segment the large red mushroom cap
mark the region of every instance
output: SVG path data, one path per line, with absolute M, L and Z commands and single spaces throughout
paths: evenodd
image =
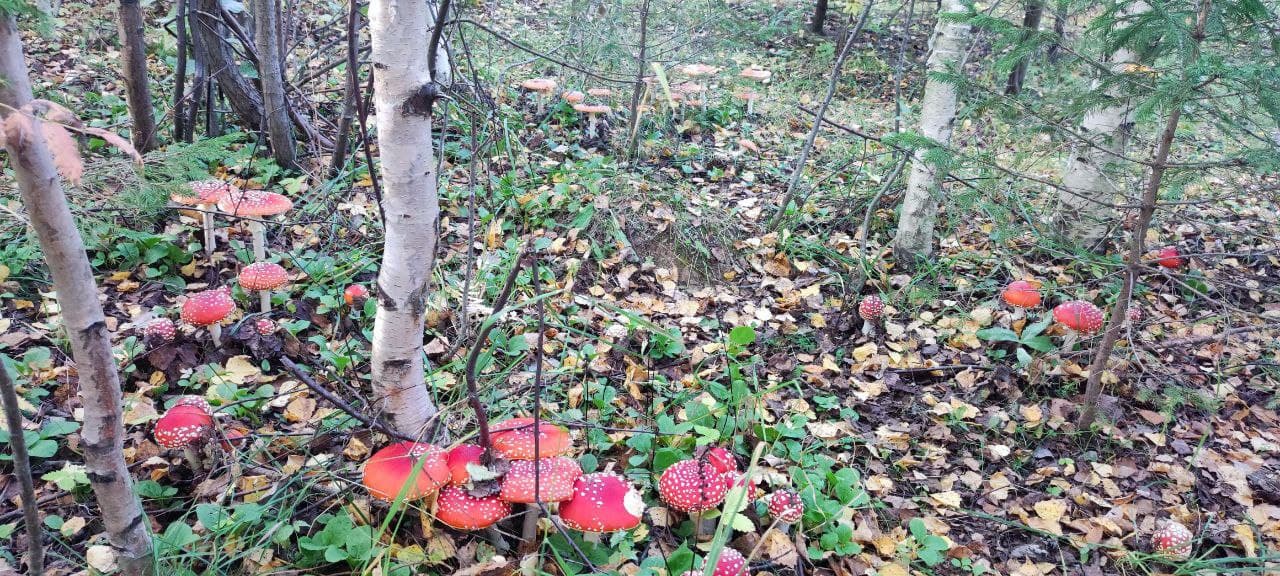
M 714 569 L 692 570 L 686 572 L 681 576 L 744 576 L 747 572 L 746 559 L 736 549 L 725 547 L 721 552 Z
M 437 500 L 435 516 L 442 523 L 459 530 L 475 530 L 489 527 L 510 514 L 510 505 L 495 495 L 480 498 L 470 495 L 465 488 L 451 485 L 443 488 Z
M 256 262 L 244 267 L 238 277 L 241 286 L 247 290 L 260 291 L 267 291 L 274 290 L 288 283 L 288 276 L 286 270 L 277 263 L 265 262 Z
M 534 419 L 525 417 L 508 419 L 491 427 L 491 439 L 493 448 L 510 460 L 528 460 L 561 455 L 568 451 L 571 445 L 571 438 L 566 428 L 543 421 L 539 423 L 538 440 L 538 450 L 536 454 L 534 448 Z
M 721 473 L 737 472 L 738 468 L 736 459 L 730 451 L 722 447 L 713 447 L 707 453 L 707 460 Z
M 200 292 L 193 294 L 182 304 L 181 317 L 183 321 L 191 325 L 201 327 L 219 323 L 229 315 L 236 307 L 227 288 L 220 288 Z
M 362 285 L 357 284 L 353 284 L 346 287 L 343 294 L 344 302 L 349 306 L 354 306 L 362 302 L 367 298 L 369 293 L 367 288 Z
M 575 481 L 582 475 L 581 465 L 572 458 L 559 456 L 533 460 L 514 460 L 502 480 L 500 498 L 511 503 L 536 503 L 539 499 L 543 502 L 559 502 L 573 498 Z M 538 468 L 537 493 L 535 497 L 535 468 Z
M 1061 304 L 1053 309 L 1054 319 L 1068 328 L 1075 331 L 1085 333 L 1094 333 L 1103 326 L 1103 313 L 1098 307 L 1089 302 L 1078 300 L 1073 300 Z
M 176 328 L 171 319 L 161 317 L 153 319 L 143 327 L 143 332 L 144 338 L 158 340 L 164 342 L 169 342 L 175 339 L 176 335 Z
M 793 490 L 787 489 L 780 489 L 768 495 L 765 500 L 769 513 L 781 523 L 790 524 L 798 522 L 802 519 L 804 511 L 804 504 L 799 494 Z
M 678 510 L 691 513 L 708 510 L 720 504 L 724 499 L 729 489 L 730 482 L 710 461 L 691 459 L 678 462 L 667 468 L 659 479 L 659 493 L 663 500 L 672 507 Z
M 1177 248 L 1173 246 L 1166 246 L 1157 251 L 1157 264 L 1164 268 L 1175 269 L 1180 268 L 1186 264 L 1186 260 L 1180 254 Z
M 229 193 L 217 201 L 217 205 L 219 210 L 235 216 L 264 217 L 277 215 L 289 211 L 294 205 L 288 197 L 276 193 L 260 190 L 239 190 Z
M 860 316 L 866 320 L 873 321 L 878 319 L 882 316 L 884 309 L 884 303 L 877 295 L 869 295 L 862 299 L 858 308 Z
M 1190 530 L 1178 522 L 1170 520 L 1165 526 L 1152 535 L 1152 550 L 1157 554 L 1168 556 L 1175 559 L 1188 559 L 1193 551 L 1193 535 Z
M 212 425 L 212 416 L 200 407 L 191 405 L 177 405 L 168 410 L 156 423 L 154 429 L 154 435 L 157 444 L 165 448 L 182 448 L 203 438 Z
M 566 527 L 585 532 L 610 532 L 630 529 L 639 525 L 645 511 L 645 504 L 642 496 L 625 478 L 613 472 L 598 472 L 580 476 L 575 483 L 573 498 L 559 504 L 559 514 Z
M 480 446 L 472 444 L 461 444 L 448 451 L 446 461 L 451 473 L 451 483 L 459 485 L 468 484 L 471 480 L 467 464 L 474 464 L 479 465 L 484 449 Z
M 375 498 L 390 501 L 396 499 L 404 486 L 412 480 L 413 484 L 405 492 L 405 500 L 410 501 L 422 498 L 434 492 L 449 481 L 450 473 L 443 450 L 431 444 L 405 441 L 387 446 L 373 454 L 365 464 L 362 482 Z M 424 460 L 414 479 L 415 468 L 420 459 Z
M 212 408 L 208 401 L 203 396 L 193 395 L 185 395 L 178 398 L 172 407 L 185 406 L 192 406 L 197 408 L 207 414 L 212 414 Z
M 236 189 L 230 183 L 215 179 L 188 182 L 188 186 L 192 193 L 188 195 L 176 193 L 170 197 L 173 202 L 186 205 L 199 205 L 214 204 L 231 192 Z
M 1037 306 L 1041 303 L 1041 295 L 1037 286 L 1031 282 L 1023 280 L 1019 280 L 1010 283 L 1002 293 L 1003 300 L 1009 305 L 1021 308 L 1031 308 Z

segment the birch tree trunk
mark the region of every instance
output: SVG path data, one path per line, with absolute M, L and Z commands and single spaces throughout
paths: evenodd
M 926 160 L 924 149 L 914 153 L 906 192 L 898 218 L 896 235 L 894 239 L 894 255 L 899 264 L 910 268 L 917 260 L 929 257 L 932 252 L 934 231 L 942 192 L 938 169 Z M 954 85 L 930 77 L 926 83 L 921 105 L 919 133 L 943 147 L 949 144 L 957 109 L 957 89 Z M 958 68 L 962 61 L 970 33 L 968 24 L 949 21 L 942 17 L 944 13 L 961 13 L 965 11 L 964 4 L 958 0 L 943 0 L 932 42 L 932 52 L 927 63 L 928 73 L 943 72 Z
M 5 140 L 9 158 L 32 228 L 36 231 L 45 260 L 52 275 L 63 324 L 70 342 L 84 415 L 81 439 L 87 473 L 112 547 L 117 551 L 120 570 L 127 576 L 150 574 L 152 563 L 151 543 L 147 524 L 123 456 L 122 395 L 115 361 L 94 277 L 78 230 L 67 203 L 51 155 L 42 135 L 40 123 L 33 120 L 27 126 L 12 129 L 6 124 Z M 0 76 L 6 79 L 0 94 L 4 108 L 0 108 L 0 117 L 6 117 L 32 98 L 20 38 L 13 19 L 6 17 L 0 27 Z
M 254 34 L 264 106 L 265 126 L 274 159 L 279 166 L 291 169 L 297 169 L 293 127 L 290 119 L 281 62 L 278 56 L 281 50 L 278 7 L 276 0 L 253 0 L 252 6 L 255 20 Z
M 131 138 L 134 148 L 140 152 L 145 152 L 154 148 L 156 144 L 156 127 L 147 71 L 145 36 L 145 25 L 139 0 L 120 0 L 118 13 L 122 60 L 127 102 L 132 123 L 131 130 Z
M 1105 250 L 1107 233 L 1115 219 L 1115 212 L 1108 204 L 1113 204 L 1118 190 L 1112 177 L 1120 159 L 1115 155 L 1124 151 L 1133 126 L 1133 104 L 1115 89 L 1107 93 L 1112 103 L 1086 111 L 1079 129 L 1080 134 L 1092 143 L 1074 142 L 1063 169 L 1063 187 L 1058 194 L 1058 202 L 1052 218 L 1054 228 L 1063 239 L 1088 249 L 1098 251 Z M 1138 63 L 1138 56 L 1127 48 L 1120 48 L 1109 57 L 1112 73 L 1123 73 L 1125 68 Z M 1150 7 L 1139 1 L 1126 10 L 1131 14 L 1145 12 Z
M 427 2 L 416 0 L 371 0 L 368 13 L 372 47 L 371 59 L 374 72 L 374 101 L 377 111 L 377 132 L 383 180 L 382 205 L 385 216 L 385 239 L 378 281 L 377 304 L 372 347 L 372 385 L 380 408 L 396 431 L 409 436 L 419 436 L 437 411 L 424 381 L 422 352 L 426 296 L 429 292 L 438 232 L 437 165 L 433 154 L 430 100 L 421 95 L 431 82 L 428 52 L 418 41 L 427 37 L 434 23 L 434 14 Z

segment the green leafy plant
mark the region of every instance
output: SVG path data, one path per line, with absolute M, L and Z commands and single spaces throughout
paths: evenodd
M 81 427 L 78 423 L 58 418 L 51 418 L 43 423 L 39 430 L 23 430 L 24 441 L 30 458 L 50 458 L 56 454 L 59 446 L 58 440 L 77 431 Z M 11 439 L 7 431 L 0 429 L 0 444 L 8 445 Z M 12 450 L 8 450 L 0 454 L 0 461 L 12 461 Z
M 1047 314 L 1043 320 L 1026 326 L 1020 334 L 1007 328 L 999 327 L 986 328 L 975 332 L 978 338 L 991 342 L 1008 342 L 1015 345 L 1015 352 L 1019 365 L 1024 367 L 1030 364 L 1032 360 L 1032 356 L 1028 349 L 1042 353 L 1048 353 L 1054 350 L 1055 346 L 1050 338 L 1042 333 L 1052 322 L 1052 317 Z M 998 358 L 1004 355 L 1004 350 L 995 350 L 990 352 Z
M 898 552 L 900 557 L 908 561 L 918 560 L 931 568 L 944 562 L 946 552 L 950 547 L 948 543 L 944 538 L 930 534 L 924 521 L 919 518 L 914 518 L 909 521 L 908 526 L 910 537 L 898 545 Z
M 299 546 L 303 553 L 303 564 L 313 566 L 345 562 L 353 568 L 361 567 L 371 558 L 374 540 L 372 527 L 365 525 L 357 526 L 347 514 L 323 514 L 317 518 L 317 523 L 324 527 L 311 536 L 303 536 L 298 539 Z

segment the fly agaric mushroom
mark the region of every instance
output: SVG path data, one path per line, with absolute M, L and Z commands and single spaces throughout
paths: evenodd
M 451 449 L 446 456 L 446 461 L 451 473 L 451 482 L 456 485 L 465 486 L 471 482 L 470 472 L 467 467 L 468 463 L 479 465 L 484 449 L 480 446 L 472 444 L 460 444 Z
M 698 513 L 713 508 L 723 501 L 729 489 L 729 483 L 713 464 L 705 460 L 691 459 L 678 462 L 667 468 L 659 478 L 659 492 L 662 499 L 674 509 L 688 513 Z
M 175 203 L 195 206 L 201 213 L 203 245 L 206 256 L 211 256 L 215 247 L 215 238 L 213 226 L 213 212 L 218 201 L 235 189 L 233 186 L 225 181 L 214 179 L 188 182 L 192 195 L 173 194 L 170 198 Z
M 1162 267 L 1170 269 L 1177 269 L 1183 267 L 1186 263 L 1186 259 L 1181 256 L 1179 250 L 1174 246 L 1166 246 L 1157 251 L 1157 264 Z
M 722 447 L 714 447 L 707 451 L 706 458 L 715 468 L 720 474 L 735 473 L 738 471 L 737 461 L 730 451 Z
M 573 105 L 573 109 L 578 112 L 588 114 L 589 120 L 587 131 L 587 136 L 593 139 L 596 135 L 597 116 L 601 114 L 608 114 L 612 112 L 611 107 L 606 105 L 578 103 Z
M 774 517 L 776 521 L 785 524 L 793 524 L 798 522 L 802 519 L 804 511 L 804 504 L 799 494 L 793 490 L 787 489 L 780 489 L 768 495 L 765 500 L 770 515 Z
M 740 90 L 733 95 L 737 98 L 746 101 L 747 105 L 747 114 L 749 115 L 753 113 L 753 102 L 760 98 L 760 94 L 752 90 Z
M 522 417 L 505 420 L 491 427 L 491 436 L 492 448 L 510 460 L 528 460 L 558 456 L 568 451 L 571 445 L 571 439 L 567 429 L 544 421 L 540 422 L 538 429 L 538 448 L 535 453 L 535 445 L 534 418 Z
M 368 296 L 369 292 L 363 285 L 353 284 L 346 287 L 343 294 L 344 301 L 348 307 L 356 307 L 362 305 L 364 301 Z
M 529 504 L 522 531 L 522 539 L 527 542 L 532 542 L 536 536 L 540 508 L 539 503 L 561 502 L 573 498 L 575 482 L 582 474 L 581 466 L 572 458 L 560 456 L 534 460 L 516 460 L 510 462 L 510 468 L 503 478 L 499 495 L 502 500 L 511 503 Z
M 265 227 L 261 219 L 285 213 L 294 207 L 292 201 L 287 197 L 276 193 L 260 190 L 237 190 L 226 195 L 218 201 L 218 209 L 230 215 L 248 218 L 248 227 L 252 235 L 253 252 L 255 261 L 265 260 Z
M 254 327 L 258 334 L 262 336 L 268 336 L 274 333 L 277 329 L 277 324 L 269 318 L 260 318 L 255 321 Z
M 1136 305 L 1131 303 L 1130 307 L 1129 307 L 1127 312 L 1127 316 L 1129 320 L 1133 325 L 1141 321 L 1143 315 L 1140 307 Z
M 208 327 L 214 346 L 221 347 L 221 337 L 220 323 L 236 308 L 227 287 L 203 291 L 193 294 L 182 304 L 181 317 L 184 322 L 196 327 Z
M 541 78 L 527 79 L 521 83 L 521 87 L 535 93 L 534 99 L 536 102 L 538 116 L 542 114 L 544 102 L 542 98 L 550 96 L 557 86 L 556 80 Z
M 1090 334 L 1099 330 L 1103 324 L 1103 313 L 1098 307 L 1089 302 L 1080 300 L 1072 300 L 1059 305 L 1053 309 L 1053 316 L 1055 320 L 1075 332 Z
M 193 395 L 185 395 L 180 397 L 173 405 L 173 407 L 184 406 L 190 406 L 198 408 L 204 413 L 212 415 L 212 407 L 203 396 Z
M 1034 283 L 1023 280 L 1017 280 L 1009 284 L 1002 292 L 1001 296 L 1006 303 L 1015 308 L 1015 320 L 1023 317 L 1025 309 L 1039 306 L 1042 300 L 1038 286 Z
M 612 472 L 598 472 L 580 476 L 575 483 L 573 498 L 559 504 L 559 516 L 566 527 L 591 534 L 628 530 L 638 526 L 643 516 L 645 508 L 643 497 L 624 477 Z
M 745 557 L 735 549 L 726 546 L 722 549 L 719 557 L 713 570 L 709 570 L 705 567 L 701 570 L 691 570 L 686 572 L 681 576 L 742 576 L 747 574 L 747 562 Z
M 754 67 L 750 67 L 741 71 L 739 75 L 740 77 L 758 81 L 763 83 L 770 79 L 772 73 L 770 71 L 763 69 Z
M 176 329 L 174 324 L 169 318 L 155 318 L 146 324 L 143 328 L 143 333 L 144 339 L 162 342 L 170 342 L 174 340 L 176 336 Z
M 496 495 L 484 497 L 476 497 L 469 494 L 466 489 L 459 486 L 451 485 L 443 488 L 437 498 L 435 515 L 438 520 L 451 527 L 460 530 L 476 530 L 490 527 L 510 514 L 510 505 Z
M 261 261 L 247 265 L 240 273 L 238 278 L 241 286 L 247 290 L 260 292 L 260 312 L 267 313 L 271 311 L 271 291 L 285 285 L 288 281 L 288 275 L 284 268 L 278 264 L 271 262 Z
M 605 88 L 592 88 L 587 90 L 587 94 L 593 97 L 602 98 L 612 97 L 612 90 Z
M 877 295 L 869 295 L 860 302 L 858 308 L 859 314 L 864 320 L 862 329 L 862 333 L 869 338 L 875 334 L 875 325 L 882 316 L 884 311 L 884 303 Z
M 200 458 L 193 446 L 205 436 L 212 426 L 213 419 L 208 410 L 197 404 L 183 404 L 179 403 L 168 410 L 156 422 L 153 432 L 157 444 L 162 447 L 172 449 L 183 448 L 185 458 L 192 469 L 198 470 L 202 467 Z M 203 406 L 208 406 L 206 401 Z
M 448 482 L 451 476 L 443 450 L 431 444 L 406 441 L 389 445 L 374 453 L 365 464 L 363 475 L 363 483 L 373 497 L 387 501 L 395 500 L 403 489 L 405 501 L 413 501 L 429 495 Z
M 704 64 L 690 64 L 680 67 L 679 70 L 684 75 L 692 77 L 699 77 L 714 74 L 718 72 L 720 68 Z
M 1152 546 L 1154 553 L 1178 560 L 1184 560 L 1190 557 L 1193 549 L 1193 534 L 1187 527 L 1170 519 L 1164 526 L 1152 535 Z
M 565 91 L 561 93 L 561 97 L 566 101 L 572 104 L 580 103 L 584 101 L 586 96 L 582 91 Z

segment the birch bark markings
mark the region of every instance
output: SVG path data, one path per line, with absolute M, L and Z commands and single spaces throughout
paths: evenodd
M 942 191 L 938 168 L 926 160 L 925 150 L 914 152 L 907 188 L 899 215 L 893 247 L 896 260 L 902 265 L 910 267 L 918 260 L 930 257 L 933 249 L 933 238 Z M 919 133 L 945 147 L 950 141 L 958 104 L 957 88 L 952 84 L 929 77 L 926 83 L 921 105 Z M 945 72 L 956 68 L 962 61 L 970 35 L 969 24 L 949 21 L 942 16 L 947 13 L 964 13 L 964 4 L 958 0 L 943 0 L 932 42 L 932 52 L 927 63 L 928 73 Z

